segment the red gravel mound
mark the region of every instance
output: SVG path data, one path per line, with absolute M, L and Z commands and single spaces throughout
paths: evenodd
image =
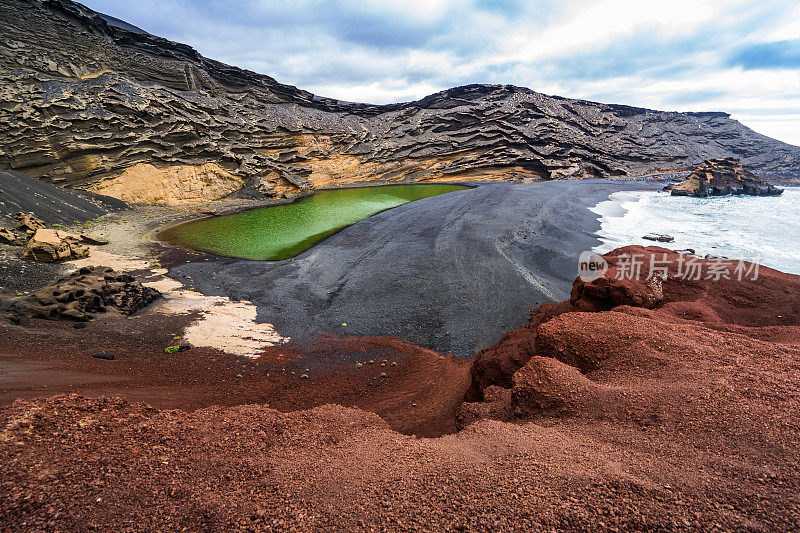
M 24 318 L 20 327 L 7 322 L 0 332 L 0 404 L 9 404 L 17 398 L 29 398 L 67 393 L 95 396 L 121 395 L 132 401 L 142 401 L 159 408 L 192 410 L 217 405 L 265 404 L 281 411 L 304 409 L 329 403 L 362 408 L 380 414 L 396 431 L 428 437 L 456 431 L 455 414 L 470 383 L 470 362 L 456 359 L 389 337 L 325 337 L 303 345 L 293 344 L 267 349 L 261 360 L 237 357 L 208 348 L 196 347 L 174 354 L 165 354 L 164 347 L 182 343 L 173 336 L 194 319 L 191 315 L 171 316 L 146 314 L 129 318 L 101 317 L 76 331 L 70 323 Z M 113 353 L 115 360 L 109 361 L 90 357 L 97 352 Z
M 650 318 L 649 326 L 657 332 L 663 322 L 699 324 L 709 329 L 733 331 L 765 340 L 783 338 L 788 342 L 797 342 L 800 323 L 800 277 L 761 266 L 757 270 L 749 263 L 740 264 L 736 261 L 705 260 L 657 247 L 630 246 L 615 250 L 605 256 L 609 266 L 604 276 L 591 282 L 576 279 L 569 301 L 556 304 L 545 304 L 534 312 L 528 325 L 510 332 L 497 344 L 480 353 L 473 367 L 473 384 L 467 394 L 467 399 L 473 401 L 481 398 L 481 391 L 492 384 L 510 388 L 513 375 L 534 355 L 539 353 L 536 340 L 540 338 L 540 325 L 561 314 L 579 311 L 601 313 L 611 311 Z M 556 340 L 558 344 L 569 345 L 572 339 L 565 337 Z M 578 364 L 574 361 L 565 360 L 566 364 Z M 581 327 L 576 325 L 575 332 L 581 331 Z M 544 338 L 552 344 L 553 339 Z
M 314 345 L 269 350 L 256 365 L 193 348 L 191 371 L 139 345 L 140 360 L 119 324 L 112 324 L 125 382 L 168 407 L 227 402 L 231 407 L 209 407 L 192 412 L 161 410 L 120 399 L 65 396 L 16 402 L 0 409 L 0 522 L 8 530 L 425 530 L 790 530 L 800 528 L 800 332 L 798 309 L 800 278 L 761 268 L 758 280 L 682 280 L 679 269 L 688 258 L 659 248 L 631 247 L 608 255 L 610 267 L 603 278 L 587 283 L 577 281 L 570 301 L 540 307 L 526 327 L 511 332 L 474 362 L 469 401 L 457 406 L 470 378 L 467 366 L 391 338 L 324 338 Z M 667 267 L 659 276 L 617 280 L 627 253 L 643 254 L 646 268 L 665 254 Z M 439 432 L 457 423 L 462 431 L 428 440 L 402 434 L 397 429 Z M 16 352 L 36 348 L 19 328 L 9 328 Z M 180 375 L 174 382 L 134 376 L 157 367 Z M 328 399 L 376 412 L 331 405 L 280 413 Z M 52 346 L 53 328 L 42 331 L 42 346 Z M 178 394 L 155 393 L 173 383 Z M 155 325 L 147 329 L 154 335 L 167 335 Z M 309 379 L 290 374 L 308 368 Z M 312 366 L 324 354 L 328 364 Z M 104 338 L 95 330 L 86 340 Z M 249 397 L 259 405 L 239 405 Z M 132 330 L 146 326 L 130 320 Z

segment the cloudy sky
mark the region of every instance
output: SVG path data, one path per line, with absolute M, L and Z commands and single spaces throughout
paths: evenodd
M 192 45 L 205 56 L 265 74 L 320 95 L 352 101 L 383 103 L 412 100 L 449 87 L 472 83 L 498 83 L 525 86 L 544 93 L 598 101 L 680 111 L 725 110 L 754 130 L 800 146 L 800 2 L 793 0 L 504 0 L 128 0 L 83 0 L 88 7 L 128 21 L 154 34 Z

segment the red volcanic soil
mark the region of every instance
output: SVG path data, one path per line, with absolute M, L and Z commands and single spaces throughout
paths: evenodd
M 308 345 L 291 344 L 265 350 L 264 356 L 257 360 L 229 355 L 213 349 L 194 347 L 184 352 L 165 354 L 164 348 L 182 342 L 174 338 L 194 317 L 146 314 L 133 318 L 105 318 L 90 322 L 85 329 L 75 330 L 70 323 L 24 318 L 21 327 L 5 322 L 0 350 L 0 404 L 9 404 L 16 399 L 72 393 L 91 397 L 117 395 L 163 409 L 193 410 L 214 405 L 226 406 L 259 403 L 283 411 L 291 411 L 331 403 L 362 408 L 380 414 L 396 431 L 423 436 L 435 436 L 455 431 L 455 413 L 470 382 L 470 364 L 390 337 L 324 337 Z M 94 359 L 90 356 L 99 352 L 113 352 L 115 360 Z
M 257 364 L 197 348 L 171 356 L 162 353 L 173 332 L 148 318 L 93 324 L 81 332 L 34 323 L 4 329 L 2 365 L 27 365 L 34 383 L 23 392 L 20 380 L 3 378 L 3 399 L 74 389 L 84 395 L 124 395 L 127 399 L 68 396 L 18 401 L 0 409 L 0 523 L 5 529 L 218 530 L 512 530 L 793 530 L 800 526 L 800 278 L 762 267 L 757 280 L 686 279 L 677 271 L 688 258 L 661 248 L 628 247 L 607 255 L 610 267 L 603 278 L 587 283 L 576 281 L 570 301 L 538 308 L 527 326 L 513 331 L 479 356 L 471 367 L 393 339 L 321 339 L 318 344 L 270 350 Z M 642 254 L 644 274 L 636 279 L 618 279 L 626 255 Z M 93 360 L 87 356 L 97 347 L 120 354 L 116 361 Z M 651 277 L 649 267 L 654 257 L 667 268 Z M 402 433 L 443 434 L 457 427 L 460 431 L 435 438 L 421 438 Z M 144 330 L 154 339 L 135 345 Z M 466 403 L 454 398 L 469 388 Z M 376 363 L 354 368 L 367 357 Z

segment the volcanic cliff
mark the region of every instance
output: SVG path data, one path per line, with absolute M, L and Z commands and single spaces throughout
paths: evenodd
M 347 103 L 319 97 L 265 76 L 205 58 L 189 46 L 153 36 L 136 27 L 67 0 L 5 0 L 0 6 L 0 26 L 5 44 L 0 51 L 0 166 L 55 183 L 89 189 L 131 201 L 184 203 L 222 197 L 243 188 L 273 196 L 337 182 L 372 180 L 405 181 L 476 179 L 548 179 L 565 177 L 638 175 L 659 169 L 686 168 L 708 158 L 734 156 L 753 168 L 768 171 L 800 170 L 800 148 L 759 135 L 723 113 L 688 113 L 664 112 L 548 96 L 525 88 L 501 85 L 473 85 L 446 90 L 415 102 L 379 106 Z

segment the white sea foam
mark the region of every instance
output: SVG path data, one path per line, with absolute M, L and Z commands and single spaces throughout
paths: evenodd
M 597 234 L 603 243 L 593 250 L 603 254 L 617 247 L 633 244 L 659 245 L 674 249 L 693 248 L 699 256 L 708 254 L 739 259 L 759 258 L 762 264 L 786 272 L 800 274 L 800 187 L 787 187 L 780 197 L 733 196 L 706 198 L 674 197 L 662 192 L 642 191 L 613 193 L 607 201 L 601 202 L 591 210 L 600 216 L 601 228 Z M 641 239 L 648 233 L 668 234 L 676 239 L 672 242 L 663 244 Z

